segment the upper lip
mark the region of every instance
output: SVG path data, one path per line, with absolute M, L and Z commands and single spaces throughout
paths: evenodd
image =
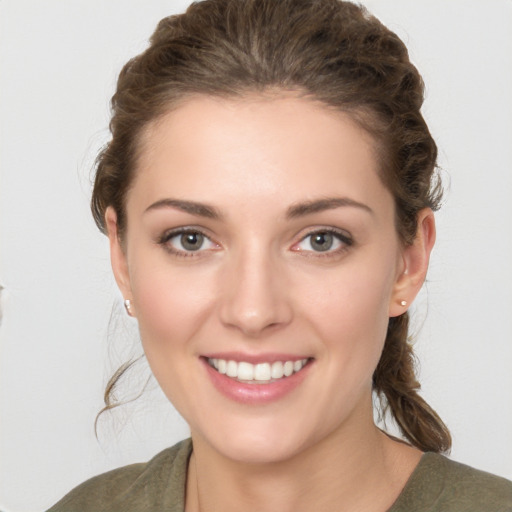
M 279 361 L 283 362 L 290 361 L 294 361 L 306 359 L 310 359 L 310 356 L 302 354 L 303 355 L 280 353 L 270 353 L 250 354 L 239 352 L 219 352 L 204 354 L 201 356 L 208 359 L 222 359 L 227 361 L 231 360 L 237 362 L 247 362 L 252 364 L 265 363 L 273 363 Z

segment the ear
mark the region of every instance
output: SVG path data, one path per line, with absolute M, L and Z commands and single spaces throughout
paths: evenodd
M 110 206 L 106 209 L 105 216 L 105 222 L 109 239 L 111 263 L 116 282 L 125 300 L 128 299 L 132 300 L 132 294 L 131 285 L 126 254 L 121 242 L 119 235 L 117 221 L 117 216 L 115 210 Z
M 389 316 L 394 317 L 403 314 L 419 292 L 425 280 L 427 272 L 431 252 L 435 242 L 436 234 L 434 214 L 430 208 L 425 208 L 419 212 L 418 217 L 417 232 L 413 243 L 404 247 L 402 251 L 402 264 L 393 291 L 389 308 Z

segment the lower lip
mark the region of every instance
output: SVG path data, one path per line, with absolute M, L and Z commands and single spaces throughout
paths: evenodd
M 201 358 L 205 367 L 209 377 L 218 391 L 228 398 L 239 403 L 255 405 L 261 404 L 265 404 L 279 400 L 289 394 L 300 385 L 307 375 L 311 365 L 311 361 L 299 371 L 288 377 L 282 378 L 275 381 L 264 384 L 248 384 L 226 376 L 225 374 L 221 374 L 212 367 L 205 358 Z

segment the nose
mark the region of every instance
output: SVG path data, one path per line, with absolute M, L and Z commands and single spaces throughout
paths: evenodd
M 226 327 L 235 328 L 242 332 L 247 337 L 255 338 L 290 323 L 293 315 L 288 289 L 283 270 L 271 255 L 263 251 L 249 248 L 233 259 L 223 273 L 221 285 L 222 289 L 221 295 L 220 316 L 221 321 Z

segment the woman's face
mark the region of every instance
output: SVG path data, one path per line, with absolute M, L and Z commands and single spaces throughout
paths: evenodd
M 112 245 L 114 270 L 124 296 L 131 299 L 148 362 L 164 392 L 190 425 L 192 436 L 232 459 L 257 462 L 284 460 L 327 438 L 372 427 L 371 380 L 383 347 L 389 317 L 406 311 L 399 303 L 406 256 L 395 231 L 393 198 L 378 177 L 378 163 L 369 136 L 347 117 L 306 99 L 286 95 L 272 98 L 255 96 L 230 101 L 197 96 L 164 117 L 145 133 L 136 179 L 126 198 L 127 226 L 124 253 L 115 238 L 115 215 L 108 209 L 107 218 Z

